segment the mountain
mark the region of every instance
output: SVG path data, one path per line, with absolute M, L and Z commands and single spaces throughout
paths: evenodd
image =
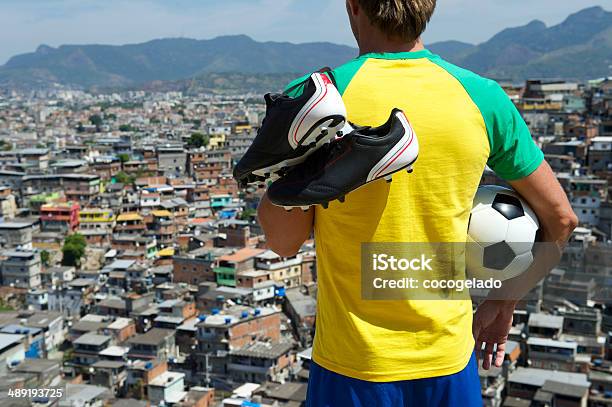
M 548 28 L 542 21 L 535 20 L 524 26 L 505 29 L 483 43 L 471 48 L 466 48 L 461 52 L 445 55 L 443 51 L 440 53 L 452 62 L 484 75 L 499 78 L 524 79 L 530 77 L 556 77 L 582 79 L 611 75 L 612 55 L 612 14 L 599 7 L 591 7 L 571 15 L 560 24 Z
M 211 72 L 236 72 L 252 74 L 263 73 L 301 73 L 327 66 L 336 66 L 357 55 L 356 49 L 348 46 L 320 42 L 316 43 L 294 44 L 286 42 L 257 42 L 244 35 L 218 37 L 210 40 L 179 39 L 160 39 L 144 43 L 119 46 L 101 45 L 65 45 L 55 48 L 43 45 L 34 52 L 13 57 L 0 69 L 0 85 L 6 86 L 23 84 L 42 85 L 54 82 L 85 87 L 94 86 L 131 86 L 158 80 L 176 80 L 193 77 Z
M 41 45 L 35 52 L 15 56 L 0 68 L 0 88 L 47 87 L 56 84 L 80 87 L 139 87 L 158 81 L 180 82 L 193 79 L 204 82 L 201 87 L 208 88 L 221 81 L 226 89 L 252 90 L 276 82 L 272 77 L 278 74 L 302 73 L 326 66 L 336 66 L 357 55 L 357 49 L 348 46 L 322 42 L 298 44 L 283 42 L 258 42 L 244 35 L 236 35 L 204 40 L 180 38 L 155 40 L 144 43 L 119 46 L 101 45 L 64 45 L 57 48 Z M 611 75 L 612 57 L 612 14 L 599 7 L 591 7 L 571 15 L 560 24 L 549 27 L 537 19 L 523 26 L 503 30 L 484 43 L 475 45 L 457 41 L 447 41 L 430 44 L 429 48 L 452 62 L 486 76 L 519 80 L 531 77 L 561 77 L 571 79 L 585 79 Z M 230 83 L 219 73 L 232 73 L 234 78 L 248 78 L 236 84 Z M 206 77 L 215 72 L 214 81 Z
M 428 45 L 427 48 L 434 53 L 442 56 L 447 59 L 455 59 L 459 58 L 464 54 L 471 51 L 476 47 L 475 45 L 459 41 L 449 40 L 451 41 L 445 41 L 433 43 Z

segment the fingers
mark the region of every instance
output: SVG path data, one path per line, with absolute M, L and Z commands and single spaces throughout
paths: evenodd
M 494 363 L 496 367 L 501 367 L 503 363 L 505 356 L 505 351 L 506 343 L 504 342 L 502 343 L 498 343 L 496 349 L 496 355 L 494 359 Z
M 500 343 L 476 341 L 475 351 L 477 360 L 479 364 L 482 357 L 482 365 L 483 369 L 488 370 L 492 364 L 497 367 L 501 367 L 503 363 L 505 356 L 505 351 L 506 343 L 504 342 Z M 484 349 L 482 348 L 484 343 Z
M 484 351 L 484 353 L 482 365 L 483 369 L 487 370 L 490 368 L 494 345 L 496 344 L 492 343 L 486 343 Z
M 483 343 L 482 341 L 477 340 L 475 346 L 475 353 L 477 360 L 477 364 L 479 364 L 481 356 L 482 351 L 482 347 Z

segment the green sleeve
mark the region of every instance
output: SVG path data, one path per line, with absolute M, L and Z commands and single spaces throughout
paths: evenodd
M 309 73 L 292 81 L 285 87 L 283 93 L 284 93 L 293 98 L 299 96 L 303 92 L 305 81 L 309 78 L 311 74 Z
M 430 60 L 443 68 L 460 82 L 479 110 L 484 120 L 490 145 L 490 154 L 487 164 L 502 178 L 509 181 L 519 179 L 530 175 L 542 162 L 544 158 L 542 152 L 533 140 L 526 124 L 518 111 L 503 89 L 494 81 L 483 78 L 467 70 L 460 68 L 445 61 L 438 57 L 434 57 Z
M 500 86 L 496 84 L 492 87 L 494 94 L 491 95 L 493 107 L 486 110 L 487 116 L 484 121 L 489 123 L 487 127 L 491 133 L 491 151 L 487 164 L 492 169 L 502 178 L 509 181 L 519 179 L 527 176 L 537 169 L 544 159 L 543 154 L 534 141 L 527 125 L 521 116 L 514 104 Z

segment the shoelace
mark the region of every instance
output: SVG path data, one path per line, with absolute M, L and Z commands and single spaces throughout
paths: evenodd
M 332 161 L 342 154 L 348 144 L 353 136 L 352 132 L 341 138 L 323 146 L 308 159 L 306 167 L 310 169 L 319 169 L 324 167 L 328 163 Z

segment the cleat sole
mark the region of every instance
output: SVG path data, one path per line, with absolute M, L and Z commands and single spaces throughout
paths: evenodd
M 306 160 L 308 156 L 315 152 L 318 148 L 331 141 L 335 138 L 336 130 L 345 127 L 345 122 L 344 118 L 338 117 L 331 117 L 333 118 L 324 119 L 312 128 L 308 135 L 304 136 L 300 144 L 309 148 L 302 156 L 282 161 L 275 164 L 252 171 L 250 175 L 258 176 L 262 180 L 276 181 L 281 176 L 277 173 L 283 169 L 288 169 L 293 166 L 301 164 Z M 312 134 L 317 128 L 321 129 L 316 137 L 312 139 Z M 312 141 L 305 143 L 310 138 Z M 254 181 L 247 181 L 250 183 Z

